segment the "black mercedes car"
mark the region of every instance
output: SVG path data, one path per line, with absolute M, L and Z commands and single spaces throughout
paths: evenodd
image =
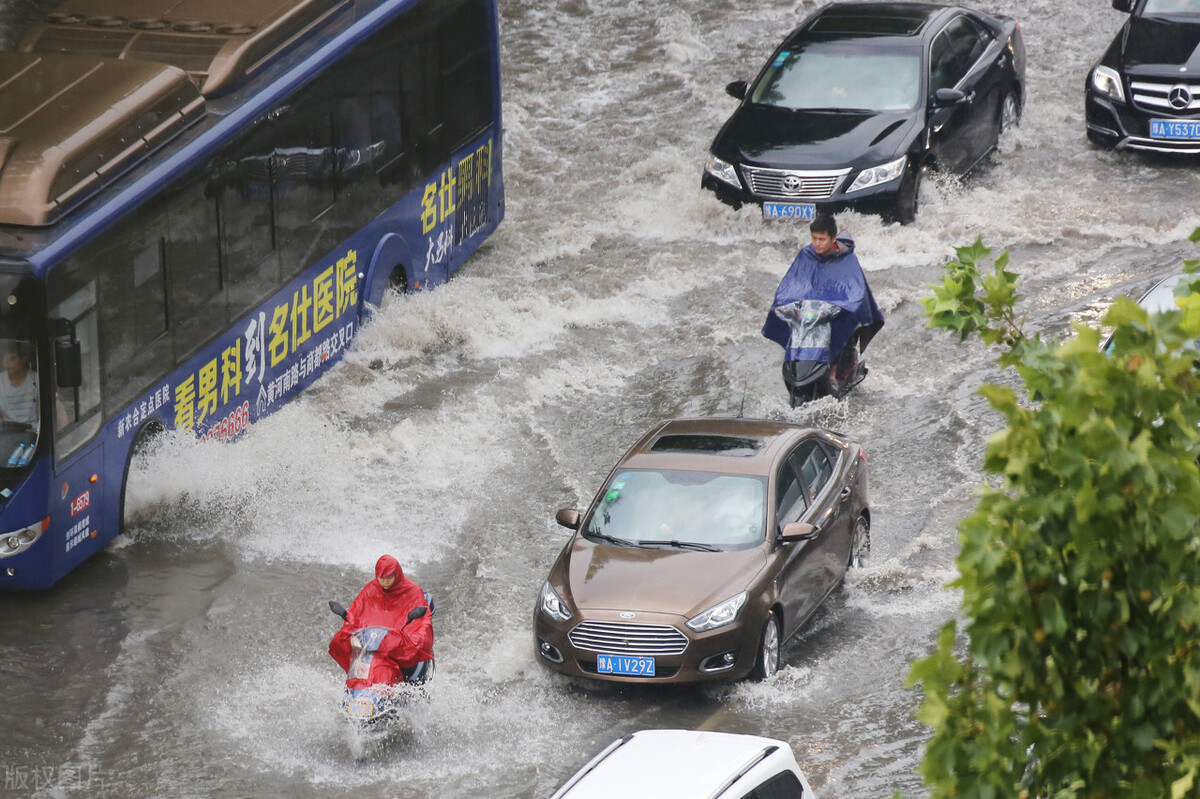
M 1131 15 L 1087 78 L 1085 92 L 1087 138 L 1105 148 L 1132 149 L 1166 153 L 1200 153 L 1200 0 L 1112 0 L 1113 8 Z
M 1003 130 L 1017 122 L 1024 99 L 1025 57 L 1022 35 L 1014 20 L 957 7 L 930 4 L 865 2 L 830 4 L 818 9 L 784 39 L 752 82 L 736 81 L 725 89 L 742 102 L 715 137 L 701 183 L 735 208 L 748 203 L 762 204 L 764 218 L 812 219 L 818 206 L 830 212 L 848 206 L 881 213 L 906 224 L 916 216 L 922 173 L 931 168 L 966 174 L 994 149 Z

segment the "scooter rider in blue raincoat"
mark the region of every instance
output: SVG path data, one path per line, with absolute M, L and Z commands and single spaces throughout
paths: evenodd
M 884 324 L 883 316 L 871 292 L 854 251 L 854 241 L 845 233 L 838 237 L 836 222 L 831 215 L 818 215 L 810 225 L 811 244 L 802 248 L 779 285 L 771 308 L 761 333 L 785 349 L 785 364 L 790 361 L 817 361 L 830 365 L 830 384 L 836 387 L 854 373 L 859 354 Z

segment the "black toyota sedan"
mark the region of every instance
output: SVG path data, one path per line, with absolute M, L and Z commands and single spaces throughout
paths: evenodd
M 1200 153 L 1200 0 L 1113 0 L 1112 6 L 1131 15 L 1086 79 L 1085 97 L 1087 138 L 1101 147 L 1171 153 Z
M 749 203 L 761 204 L 764 218 L 812 219 L 818 207 L 831 211 L 850 206 L 908 223 L 916 216 L 922 172 L 932 168 L 965 175 L 994 149 L 1003 130 L 1017 122 L 1024 99 L 1025 55 L 1020 29 L 1012 19 L 955 7 L 931 4 L 866 2 L 829 4 L 816 11 L 784 39 L 752 82 L 736 81 L 725 89 L 742 102 L 714 139 L 701 184 L 735 207 Z

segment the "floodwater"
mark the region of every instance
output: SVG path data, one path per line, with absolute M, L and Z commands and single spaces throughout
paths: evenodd
M 780 351 L 757 334 L 776 284 L 804 237 L 802 229 L 725 208 L 697 188 L 706 146 L 734 105 L 723 85 L 752 76 L 777 40 L 817 3 L 737 0 L 501 0 L 508 201 L 506 222 L 452 282 L 430 293 L 391 299 L 344 361 L 307 394 L 232 444 L 172 445 L 138 484 L 130 533 L 48 593 L 0 597 L 0 777 L 4 795 L 194 796 L 545 797 L 612 737 L 644 727 L 686 727 L 760 733 L 786 740 L 823 797 L 922 796 L 917 768 L 927 731 L 913 718 L 920 696 L 902 686 L 911 662 L 929 652 L 938 629 L 955 615 L 956 523 L 972 508 L 986 436 L 999 422 L 975 389 L 1001 376 L 984 347 L 925 330 L 918 301 L 958 245 L 1011 246 L 1029 327 L 1064 336 L 1073 320 L 1095 324 L 1115 295 L 1139 291 L 1198 251 L 1185 238 L 1200 222 L 1196 162 L 1099 152 L 1084 139 L 1082 87 L 1087 70 L 1123 20 L 1096 0 L 1023 0 L 978 6 L 1018 17 L 1027 41 L 1029 98 L 1022 122 L 990 165 L 966 183 L 936 182 L 916 224 L 902 229 L 848 212 L 838 220 L 851 234 L 888 322 L 867 352 L 871 375 L 849 398 L 790 410 L 778 376 Z M 832 426 L 865 442 L 871 473 L 874 562 L 849 580 L 784 651 L 784 669 L 767 683 L 659 691 L 571 682 L 535 663 L 530 622 L 538 589 L 567 534 L 552 521 L 556 508 L 585 505 L 614 459 L 648 427 L 671 416 L 739 414 Z M 411 709 L 412 733 L 363 752 L 339 722 L 340 672 L 324 650 L 338 623 L 324 603 L 352 598 L 388 551 L 435 597 L 438 671 L 428 701 Z M 4 36 L 53 4 L 24 1 L 3 6 Z

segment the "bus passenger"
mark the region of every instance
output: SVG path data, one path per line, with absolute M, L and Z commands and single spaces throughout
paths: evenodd
M 26 424 L 35 424 L 38 420 L 38 393 L 36 372 L 31 370 L 29 357 L 22 354 L 15 343 L 9 342 L 3 348 L 2 364 L 4 373 L 0 378 L 0 420 Z

